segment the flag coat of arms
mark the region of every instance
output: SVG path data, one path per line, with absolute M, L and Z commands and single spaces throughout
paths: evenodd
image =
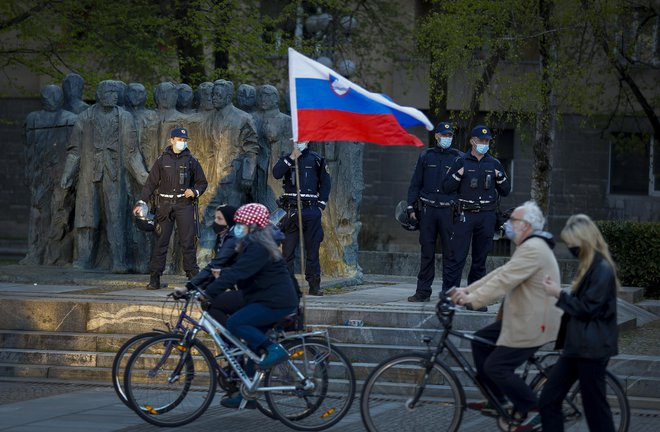
M 406 145 L 423 146 L 420 139 L 408 133 L 405 128 L 422 124 L 429 131 L 433 130 L 433 125 L 423 113 L 415 108 L 400 106 L 384 95 L 370 92 L 345 78 L 331 69 L 289 48 L 289 76 L 293 137 L 294 141 L 359 141 L 385 145 Z

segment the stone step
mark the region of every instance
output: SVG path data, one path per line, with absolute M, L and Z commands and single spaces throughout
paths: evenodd
M 630 303 L 635 304 L 643 300 L 644 298 L 644 288 L 638 287 L 621 287 L 617 294 L 619 298 L 624 300 Z
M 657 316 L 658 317 L 660 317 L 660 300 L 652 299 L 647 299 L 637 303 L 636 306 L 638 306 L 651 313 Z

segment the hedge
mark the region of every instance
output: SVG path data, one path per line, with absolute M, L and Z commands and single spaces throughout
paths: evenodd
M 641 287 L 646 288 L 645 294 L 646 298 L 660 298 L 660 222 L 644 222 L 622 221 L 598 221 L 597 224 L 607 242 L 614 260 L 618 264 L 619 277 L 623 286 Z

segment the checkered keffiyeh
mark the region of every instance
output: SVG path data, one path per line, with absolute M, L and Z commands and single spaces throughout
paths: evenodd
M 263 228 L 267 226 L 269 222 L 269 211 L 263 204 L 252 203 L 241 206 L 234 215 L 234 223 L 249 225 L 255 224 L 260 227 Z

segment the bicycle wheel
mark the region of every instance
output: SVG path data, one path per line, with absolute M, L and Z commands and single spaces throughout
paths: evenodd
M 457 431 L 461 422 L 465 405 L 465 398 L 463 390 L 453 371 L 441 361 L 436 361 L 426 374 L 430 355 L 419 353 L 394 356 L 378 365 L 370 374 L 364 384 L 361 396 L 360 411 L 365 428 L 371 432 L 397 431 Z
M 130 405 L 126 396 L 123 385 L 124 381 L 124 371 L 130 357 L 137 347 L 152 338 L 164 334 L 164 332 L 154 331 L 139 334 L 127 340 L 118 350 L 114 358 L 112 366 L 112 382 L 114 390 L 121 401 L 130 408 L 134 407 Z
M 180 335 L 163 335 L 151 339 L 138 348 L 131 357 L 126 368 L 124 386 L 129 403 L 138 409 L 133 410 L 144 420 L 158 426 L 180 426 L 191 422 L 202 414 L 212 402 L 216 387 L 216 365 L 213 355 L 200 341 L 195 340 L 191 343 L 183 343 Z
M 606 396 L 611 410 L 616 432 L 627 432 L 630 424 L 630 409 L 628 401 L 623 388 L 616 377 L 607 370 L 605 374 L 606 392 Z M 562 405 L 562 409 L 565 421 L 565 430 L 571 432 L 588 432 L 589 430 L 584 412 L 579 382 L 575 382 L 567 394 Z M 540 376 L 535 381 L 533 387 L 536 392 L 540 393 L 547 380 L 547 376 Z M 546 373 L 549 375 L 550 366 Z
M 265 387 L 296 386 L 296 390 L 286 391 L 279 390 L 265 392 L 266 400 L 273 414 L 285 425 L 295 430 L 318 431 L 331 427 L 341 420 L 348 412 L 355 396 L 356 385 L 354 372 L 351 364 L 342 352 L 322 338 L 306 338 L 301 340 L 289 342 L 286 346 L 290 354 L 290 360 L 270 369 L 264 379 Z M 305 379 L 301 380 L 296 373 L 296 369 L 304 375 Z

